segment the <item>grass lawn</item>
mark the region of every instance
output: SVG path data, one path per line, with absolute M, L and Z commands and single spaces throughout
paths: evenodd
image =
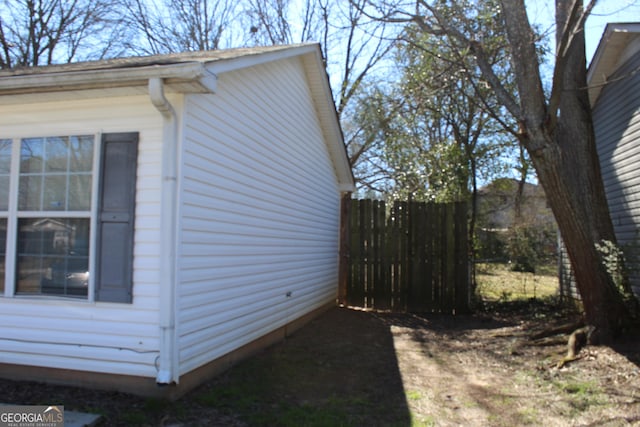
M 547 299 L 558 295 L 559 286 L 557 266 L 553 264 L 538 267 L 535 273 L 527 273 L 511 271 L 511 265 L 504 263 L 478 263 L 476 269 L 477 291 L 482 300 L 491 302 L 500 301 L 504 302 L 508 301 L 534 298 L 539 299 Z

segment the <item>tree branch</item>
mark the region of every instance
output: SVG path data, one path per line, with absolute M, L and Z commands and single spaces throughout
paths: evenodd
M 583 31 L 586 20 L 598 0 L 591 0 L 586 9 L 582 11 L 582 0 L 574 0 L 570 6 L 568 12 L 559 8 L 556 12 L 556 27 L 558 28 L 557 37 L 556 62 L 553 75 L 551 94 L 549 100 L 548 112 L 551 129 L 555 128 L 557 120 L 559 106 L 564 88 L 564 77 L 569 53 L 576 40 L 576 34 Z
M 522 127 L 521 141 L 526 132 L 537 132 L 543 129 L 548 118 L 546 102 L 540 74 L 535 42 L 535 37 L 527 16 L 523 0 L 502 0 L 507 36 L 512 47 L 512 55 L 515 74 L 515 78 L 520 95 L 521 114 L 517 117 Z M 527 147 L 535 151 L 544 147 Z M 543 139 L 535 139 L 539 142 Z
M 438 36 L 447 36 L 455 38 L 462 45 L 468 47 L 475 57 L 478 66 L 487 82 L 495 92 L 497 98 L 514 117 L 520 120 L 522 112 L 517 102 L 505 88 L 493 69 L 481 44 L 477 41 L 468 39 L 460 30 L 449 25 L 448 20 L 439 13 L 437 9 L 423 2 L 422 5 L 431 13 L 438 23 L 438 28 L 428 23 L 423 15 L 417 15 L 413 17 L 413 21 L 419 26 L 422 31 Z

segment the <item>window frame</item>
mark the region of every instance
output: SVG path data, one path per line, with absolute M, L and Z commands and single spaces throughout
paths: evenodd
M 0 142 L 4 141 L 8 141 L 11 143 L 9 171 L 9 188 L 7 204 L 7 210 L 0 209 L 0 219 L 6 221 L 6 227 L 5 246 L 4 250 L 5 256 L 4 264 L 5 274 L 4 281 L 1 285 L 0 296 L 6 296 L 7 292 L 7 279 L 9 276 L 9 265 L 8 260 L 9 252 L 9 244 L 10 230 L 9 215 L 11 196 L 11 192 L 13 177 L 12 175 L 14 162 L 14 138 L 0 138 Z
M 65 132 L 35 132 L 23 135 L 4 136 L 0 134 L 0 140 L 12 140 L 10 180 L 8 210 L 0 210 L 0 218 L 6 218 L 7 222 L 4 293 L 0 294 L 7 298 L 74 301 L 82 303 L 96 303 L 95 292 L 96 246 L 96 235 L 100 170 L 100 161 L 102 142 L 102 132 L 92 132 L 74 130 Z M 86 297 L 79 298 L 71 296 L 51 294 L 17 294 L 17 267 L 18 221 L 22 218 L 89 218 L 89 278 Z M 22 140 L 33 138 L 71 137 L 74 136 L 93 136 L 93 153 L 91 177 L 91 199 L 88 211 L 65 211 L 61 210 L 23 211 L 18 210 L 21 151 Z

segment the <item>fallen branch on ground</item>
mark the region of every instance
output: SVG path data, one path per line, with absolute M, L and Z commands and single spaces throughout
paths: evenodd
M 583 320 L 579 320 L 574 322 L 561 325 L 551 328 L 549 328 L 531 335 L 530 340 L 534 341 L 553 336 L 558 335 L 562 335 L 570 333 L 579 329 L 585 326 Z
M 593 328 L 589 326 L 586 326 L 576 330 L 570 335 L 567 346 L 567 354 L 564 358 L 560 360 L 556 366 L 559 370 L 563 367 L 568 363 L 572 362 L 581 358 L 578 354 L 581 349 L 588 343 L 590 333 L 592 332 Z

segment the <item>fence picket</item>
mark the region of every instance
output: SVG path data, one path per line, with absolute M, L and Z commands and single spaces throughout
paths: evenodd
M 456 204 L 454 224 L 456 228 L 456 253 L 455 257 L 456 263 L 455 272 L 456 270 L 455 289 L 455 305 L 456 313 L 464 313 L 469 312 L 471 303 L 470 285 L 471 281 L 469 266 L 470 255 L 467 238 L 462 239 L 462 236 L 467 236 L 468 231 L 467 226 L 466 204 L 460 202 Z
M 361 251 L 363 238 L 361 236 L 360 220 L 361 214 L 360 204 L 357 200 L 353 200 L 350 212 L 350 254 L 348 258 L 347 291 L 347 304 L 354 306 L 365 306 L 364 301 L 364 289 L 363 287 L 364 279 L 361 272 L 363 263 Z
M 351 200 L 349 223 L 350 237 L 350 252 L 346 259 L 348 263 L 346 278 L 346 300 L 349 305 L 384 310 L 423 312 L 468 312 L 470 287 L 468 277 L 467 209 L 465 203 L 439 204 L 408 201 L 395 201 L 388 211 L 385 202 L 365 200 Z

